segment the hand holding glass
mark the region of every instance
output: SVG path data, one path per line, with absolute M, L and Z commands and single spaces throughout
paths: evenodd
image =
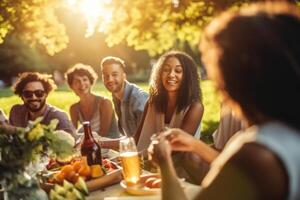
M 140 178 L 141 171 L 139 159 L 137 150 L 134 139 L 131 137 L 124 137 L 126 138 L 120 140 L 120 146 L 119 144 L 120 151 L 120 155 L 121 163 L 123 170 L 122 169 L 124 180 L 126 181 L 127 185 L 135 185 L 139 182 Z

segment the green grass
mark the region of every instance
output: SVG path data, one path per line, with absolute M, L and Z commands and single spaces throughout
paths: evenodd
M 204 114 L 201 125 L 203 138 L 201 138 L 210 143 L 211 139 L 211 133 L 217 128 L 219 119 L 220 108 L 219 103 L 219 99 L 214 89 L 211 81 L 202 81 L 201 86 L 203 94 L 203 101 L 205 109 Z M 80 99 L 66 86 L 61 86 L 56 91 L 51 93 L 48 98 L 47 102 L 67 112 L 68 113 L 70 105 L 78 101 Z M 2 108 L 7 115 L 13 105 L 18 103 L 22 103 L 21 99 L 18 96 L 14 95 L 10 88 L 0 89 L 0 108 Z M 111 99 L 111 95 L 100 82 L 94 88 L 94 92 L 101 95 L 106 96 Z M 138 85 L 146 91 L 148 91 L 148 83 L 138 83 Z

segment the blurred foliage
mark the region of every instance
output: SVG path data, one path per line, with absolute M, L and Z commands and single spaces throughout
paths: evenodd
M 237 6 L 250 1 L 246 0 L 215 1 L 209 0 L 172 0 L 174 1 L 166 0 L 151 1 L 137 0 L 113 0 L 107 6 L 112 12 L 112 19 L 108 22 L 103 30 L 103 31 L 107 36 L 106 41 L 110 47 L 125 41 L 128 46 L 132 46 L 137 50 L 147 50 L 151 56 L 160 54 L 173 47 L 177 47 L 182 43 L 187 42 L 192 47 L 198 45 L 202 29 L 212 18 L 215 14 L 229 7 Z
M 225 9 L 237 7 L 256 0 L 155 0 L 104 0 L 94 6 L 100 6 L 112 18 L 108 19 L 106 15 L 96 19 L 90 19 L 94 22 L 92 28 L 90 21 L 86 22 L 86 36 L 98 31 L 104 32 L 106 36 L 106 42 L 110 47 L 122 43 L 135 48 L 135 50 L 147 50 L 149 54 L 153 56 L 162 53 L 175 46 L 175 47 L 186 41 L 193 47 L 198 44 L 202 29 L 214 16 Z M 1 0 L 0 5 L 0 43 L 2 43 L 7 35 L 15 35 L 32 46 L 36 46 L 43 47 L 48 54 L 52 55 L 66 48 L 69 40 L 64 25 L 59 18 L 56 11 L 63 8 L 65 13 L 70 12 L 77 12 L 67 7 L 67 0 Z M 75 3 L 86 2 L 90 0 L 73 0 Z M 73 24 L 78 21 L 73 18 Z M 92 1 L 95 3 L 99 1 Z
M 32 46 L 40 46 L 44 48 L 48 54 L 53 55 L 66 47 L 68 42 L 68 38 L 66 34 L 64 25 L 60 23 L 55 13 L 55 10 L 57 6 L 61 5 L 61 1 L 57 0 L 13 0 L 15 1 L 7 0 L 0 0 L 0 43 L 2 43 L 7 35 L 14 35 Z
M 11 81 L 10 78 L 12 76 L 16 76 L 18 73 L 26 71 L 42 71 L 49 70 L 49 65 L 48 65 L 46 57 L 41 54 L 36 48 L 32 48 L 16 37 L 10 37 L 6 38 L 4 43 L 0 45 L 0 79 L 1 79 L 8 83 Z
M 0 78 L 9 83 L 11 77 L 22 71 L 28 71 L 51 72 L 56 69 L 62 72 L 75 63 L 80 62 L 91 65 L 99 72 L 100 60 L 104 57 L 110 55 L 122 57 L 128 66 L 128 72 L 134 75 L 132 80 L 145 80 L 154 61 L 149 56 L 156 58 L 161 54 L 170 49 L 178 49 L 188 53 L 200 64 L 198 48 L 198 44 L 203 28 L 215 15 L 228 8 L 233 9 L 256 0 L 93 0 L 0 0 Z M 91 13 L 82 13 L 82 6 L 74 7 L 68 5 L 67 1 L 88 3 L 93 5 L 96 1 L 102 8 L 100 15 L 90 21 L 86 21 L 85 14 L 93 14 L 93 7 L 89 8 Z M 86 38 L 87 34 L 91 37 Z

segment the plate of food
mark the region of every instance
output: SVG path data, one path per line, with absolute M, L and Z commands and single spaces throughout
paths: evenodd
M 65 180 L 69 182 L 75 184 L 78 180 L 80 176 L 85 181 L 89 191 L 93 191 L 98 189 L 118 182 L 122 179 L 121 170 L 119 166 L 115 163 L 107 159 L 102 159 L 102 165 L 95 165 L 89 166 L 85 158 L 83 157 L 74 157 L 70 162 L 60 163 L 56 161 L 51 160 L 47 166 L 47 170 L 41 176 L 41 187 L 47 191 L 47 192 L 53 188 L 55 184 L 63 185 L 64 181 Z
M 157 174 L 149 174 L 145 175 L 142 175 L 138 184 L 137 185 L 129 186 L 123 179 L 120 183 L 121 187 L 125 189 L 126 192 L 133 195 L 158 195 L 161 191 L 161 179 L 159 175 Z
M 159 174 L 146 174 L 141 176 L 138 184 L 134 185 L 128 185 L 123 179 L 120 183 L 121 186 L 127 193 L 138 196 L 157 195 L 159 195 L 161 192 L 161 178 Z M 184 178 L 180 178 L 178 179 L 180 183 L 182 188 L 184 188 L 184 183 L 185 179 Z

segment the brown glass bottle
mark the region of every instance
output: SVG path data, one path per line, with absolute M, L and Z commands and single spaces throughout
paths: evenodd
M 87 157 L 87 161 L 89 166 L 99 164 L 101 165 L 102 163 L 101 149 L 100 145 L 96 142 L 92 134 L 90 123 L 89 121 L 86 121 L 82 123 L 82 124 L 84 128 L 84 136 L 83 141 L 81 145 L 81 155 Z

